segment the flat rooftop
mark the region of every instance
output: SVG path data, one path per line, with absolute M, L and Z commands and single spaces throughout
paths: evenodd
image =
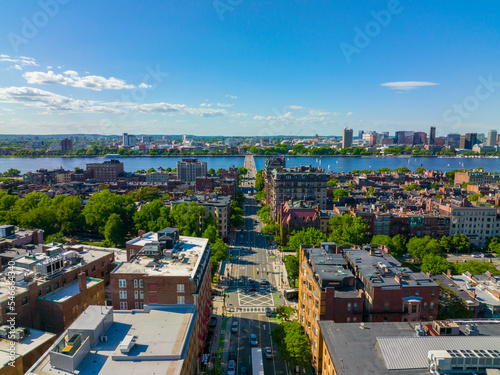
M 208 239 L 195 237 L 180 236 L 175 248 L 177 251 L 172 258 L 163 257 L 156 261 L 153 257 L 143 256 L 139 256 L 128 262 L 121 263 L 118 267 L 113 270 L 113 273 L 120 274 L 129 274 L 133 273 L 151 276 L 185 276 L 194 277 L 199 264 L 208 246 Z M 149 232 L 141 238 L 132 240 L 126 243 L 139 246 L 144 246 L 154 241 L 158 241 L 158 233 Z
M 20 342 L 16 342 L 16 354 L 23 356 L 31 352 L 40 346 L 51 340 L 56 338 L 56 334 L 42 331 L 30 328 L 30 335 Z M 10 345 L 10 341 L 6 340 L 0 340 L 0 352 L 9 352 Z M 0 364 L 1 367 L 1 361 Z
M 42 299 L 60 303 L 64 302 L 69 299 L 80 293 L 79 284 L 78 280 L 63 287 L 61 287 L 54 291 L 49 293 L 42 297 L 37 297 Z M 86 285 L 87 289 L 88 289 L 102 282 L 104 280 L 87 277 L 86 280 Z
M 479 336 L 444 336 L 434 337 L 430 336 L 416 337 L 414 327 L 416 323 L 403 322 L 381 323 L 364 323 L 364 329 L 360 328 L 360 324 L 352 323 L 335 323 L 331 321 L 320 321 L 319 326 L 334 365 L 338 375 L 392 374 L 413 375 L 429 375 L 427 355 L 429 350 L 444 349 L 498 349 L 498 342 L 500 342 L 500 324 L 478 324 Z M 465 329 L 465 325 L 460 325 L 461 331 Z
M 453 275 L 451 278 L 455 283 L 459 285 L 461 289 L 468 290 L 466 289 L 473 290 L 476 294 L 476 300 L 484 304 L 495 306 L 500 306 L 500 299 L 496 298 L 492 294 L 479 284 L 471 288 L 470 283 L 475 284 L 475 281 L 469 277 L 465 275 Z
M 466 302 L 469 307 L 480 307 L 480 302 L 476 299 L 469 295 L 466 290 L 459 286 L 459 284 L 455 283 L 453 279 L 443 274 L 439 275 L 433 275 L 432 278 L 433 280 L 438 281 L 446 288 L 453 290 L 457 295 L 459 297 Z
M 414 287 L 418 286 L 422 287 L 437 286 L 439 285 L 423 272 L 414 272 L 410 269 L 406 267 L 402 267 L 400 262 L 390 255 L 381 250 L 375 250 L 371 255 L 369 251 L 363 249 L 344 249 L 344 255 L 351 268 L 357 267 L 365 279 L 364 282 L 369 283 L 374 287 Z M 400 277 L 400 281 L 396 280 L 396 276 Z
M 146 305 L 144 310 L 121 311 L 113 310 L 113 317 L 114 321 L 106 332 L 107 342 L 98 341 L 96 346 L 93 346 L 74 372 L 70 372 L 51 366 L 49 351 L 31 368 L 28 374 L 60 375 L 78 374 L 83 375 L 94 375 L 98 374 L 109 375 L 164 374 L 180 374 L 190 337 L 193 332 L 196 313 L 193 305 L 174 306 L 170 305 L 157 305 L 150 309 Z M 136 345 L 127 353 L 121 353 L 120 344 L 128 334 L 137 336 Z M 91 323 L 87 324 L 81 323 L 77 320 L 68 328 L 91 328 Z

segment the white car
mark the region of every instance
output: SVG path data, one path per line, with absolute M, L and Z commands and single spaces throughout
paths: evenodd
M 228 366 L 227 375 L 235 375 L 235 362 L 234 360 L 230 360 L 228 363 Z
M 265 347 L 265 357 L 268 359 L 272 358 L 272 351 L 271 347 Z

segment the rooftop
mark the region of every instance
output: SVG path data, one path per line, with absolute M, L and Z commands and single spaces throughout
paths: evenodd
M 370 283 L 374 287 L 408 287 L 423 286 L 421 287 L 433 286 L 438 287 L 437 283 L 424 273 L 420 272 L 414 272 L 410 269 L 406 267 L 402 267 L 400 262 L 384 251 L 375 247 L 370 246 L 367 248 L 361 249 L 349 248 L 344 250 L 344 256 L 352 268 L 357 267 L 364 279 L 363 282 Z
M 200 262 L 204 254 L 208 247 L 208 239 L 195 237 L 179 236 L 179 242 L 174 246 L 173 256 L 169 258 L 164 257 L 157 261 L 154 258 L 145 256 L 139 256 L 133 259 L 129 262 L 124 262 L 114 269 L 112 273 L 122 273 L 127 274 L 134 273 L 152 276 L 188 276 L 193 278 Z M 129 245 L 144 246 L 150 243 L 158 240 L 158 233 L 148 232 L 141 238 L 137 238 L 128 242 Z
M 496 324 L 478 324 L 479 336 L 444 336 L 434 337 L 430 336 L 416 337 L 414 324 L 406 322 L 380 323 L 363 323 L 363 330 L 360 324 L 348 323 L 335 323 L 331 321 L 319 321 L 319 326 L 334 365 L 338 375 L 390 374 L 415 375 L 429 375 L 427 354 L 429 350 L 442 349 L 498 349 L 498 343 L 500 339 L 500 326 Z M 461 329 L 466 329 L 462 324 Z
M 500 306 L 500 300 L 492 295 L 484 286 L 480 284 L 476 285 L 475 281 L 471 278 L 465 275 L 454 275 L 450 278 L 464 290 L 470 290 L 476 292 L 476 299 L 483 304 L 495 306 Z
M 28 374 L 60 375 L 72 374 L 87 375 L 104 374 L 108 375 L 157 374 L 180 374 L 191 335 L 194 329 L 195 313 L 194 305 L 165 305 L 149 306 L 145 305 L 144 310 L 120 311 L 113 311 L 113 322 L 106 331 L 107 341 L 103 342 L 99 340 L 90 350 L 79 364 L 74 373 L 51 365 L 50 350 L 31 368 Z M 104 307 L 99 306 L 97 310 L 87 310 L 68 328 L 85 332 L 95 330 L 105 316 L 98 310 Z M 121 352 L 120 345 L 127 335 L 132 335 L 136 337 L 135 344 L 128 353 Z M 57 340 L 52 349 L 57 345 Z
M 55 302 L 62 303 L 80 293 L 79 284 L 78 280 L 63 287 L 59 288 L 54 291 L 43 296 L 37 297 L 39 298 Z M 86 285 L 87 289 L 92 287 L 104 281 L 103 280 L 87 277 L 86 280 Z
M 16 354 L 22 356 L 23 356 L 31 352 L 48 341 L 55 338 L 56 336 L 55 334 L 34 329 L 30 328 L 30 334 L 24 339 L 22 341 L 16 342 Z M 1 355 L 0 364 L 0 369 L 2 365 L 2 361 L 4 353 L 9 354 L 10 350 L 10 340 L 0 340 L 0 351 Z

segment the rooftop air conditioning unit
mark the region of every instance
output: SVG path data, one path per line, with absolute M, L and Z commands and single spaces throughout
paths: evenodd
M 107 336 L 103 335 L 101 336 L 100 337 L 100 341 L 103 342 L 107 342 L 108 338 Z

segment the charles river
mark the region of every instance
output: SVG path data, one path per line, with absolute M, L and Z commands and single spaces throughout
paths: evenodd
M 384 167 L 394 169 L 398 167 L 405 166 L 414 171 L 418 167 L 446 171 L 462 168 L 470 169 L 481 167 L 490 172 L 500 172 L 500 159 L 492 158 L 472 158 L 464 157 L 460 158 L 416 157 L 337 157 L 333 156 L 321 157 L 287 156 L 286 167 L 294 167 L 304 165 L 311 165 L 324 168 L 326 172 L 331 171 L 338 172 L 356 169 L 365 169 L 376 170 Z M 67 170 L 74 170 L 75 166 L 85 169 L 87 163 L 99 163 L 109 160 L 103 157 L 97 158 L 58 157 L 34 158 L 1 157 L 0 162 L 0 172 L 6 171 L 10 168 L 18 169 L 23 173 L 40 169 L 46 169 L 51 170 L 61 167 Z M 120 159 L 124 164 L 125 171 L 132 172 L 143 169 L 176 167 L 176 162 L 184 157 L 125 157 Z M 228 157 L 197 157 L 198 160 L 206 161 L 209 169 L 228 168 L 232 166 L 243 166 L 244 156 L 230 156 Z M 266 157 L 255 156 L 257 170 L 264 168 Z

